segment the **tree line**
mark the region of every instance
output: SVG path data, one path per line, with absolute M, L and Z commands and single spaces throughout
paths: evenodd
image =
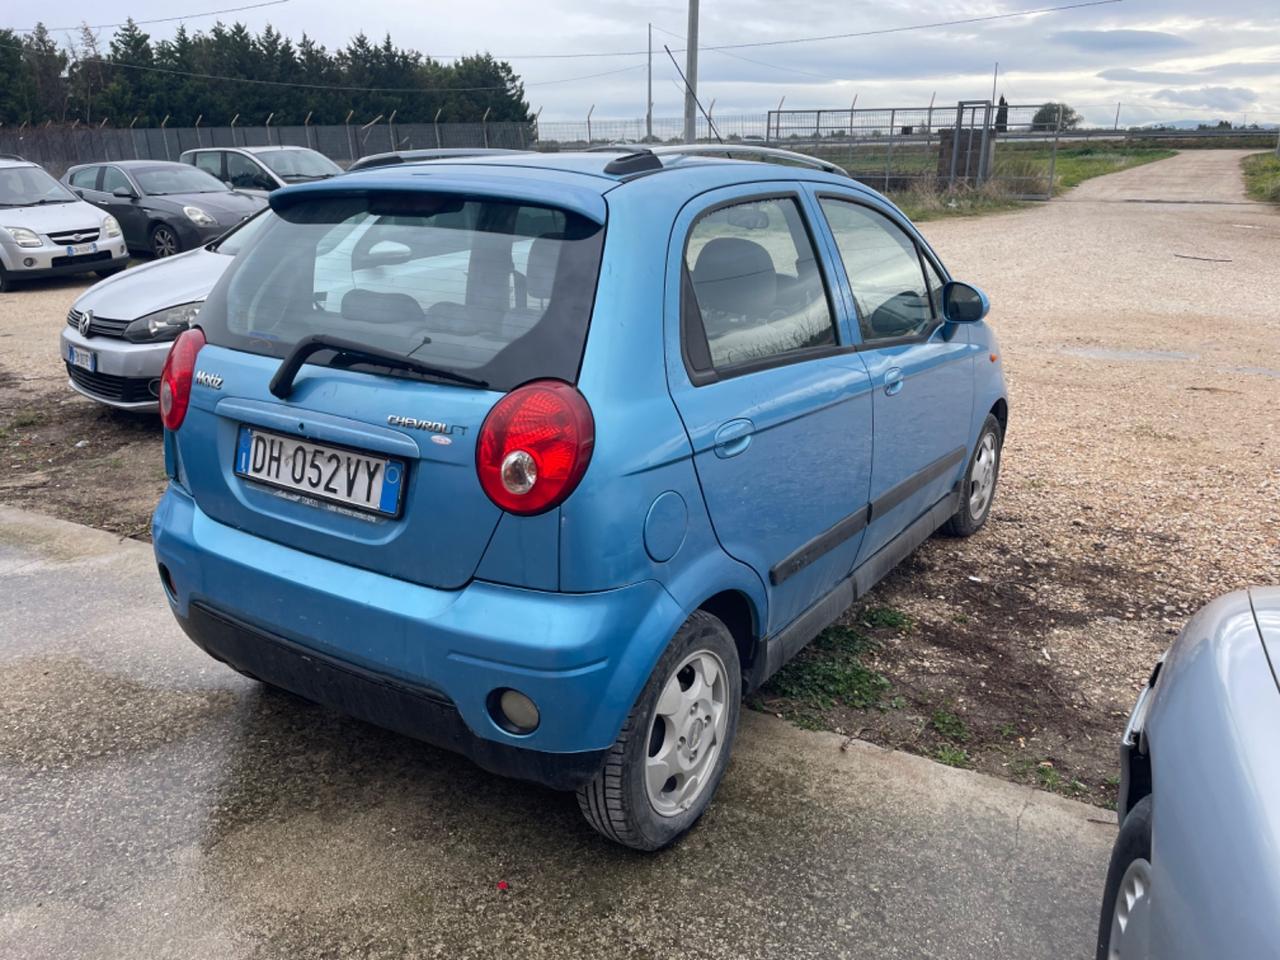
M 26 34 L 0 28 L 0 123 L 6 125 L 58 123 L 158 126 L 167 116 L 171 126 L 191 126 L 200 116 L 204 125 L 228 125 L 237 114 L 241 125 L 262 125 L 273 113 L 272 124 L 302 124 L 309 113 L 312 123 L 342 123 L 354 110 L 353 122 L 367 122 L 378 116 L 409 122 L 445 122 L 479 121 L 488 109 L 490 120 L 526 121 L 531 118 L 522 83 L 510 64 L 481 53 L 444 64 L 413 50 L 397 47 L 388 34 L 380 44 L 359 33 L 345 46 L 331 52 L 304 33 L 296 43 L 269 25 L 256 35 L 241 23 L 216 23 L 210 30 L 190 32 L 181 25 L 171 39 L 155 41 L 132 21 L 117 29 L 106 45 L 86 26 L 75 40 L 61 45 L 42 24 Z

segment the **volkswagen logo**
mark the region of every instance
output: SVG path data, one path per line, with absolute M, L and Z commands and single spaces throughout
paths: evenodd
M 79 320 L 77 328 L 81 336 L 88 338 L 91 334 L 91 328 L 93 316 L 92 310 L 87 310 L 82 315 Z

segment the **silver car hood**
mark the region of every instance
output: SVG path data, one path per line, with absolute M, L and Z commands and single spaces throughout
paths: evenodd
M 75 301 L 74 310 L 91 310 L 101 317 L 120 320 L 132 320 L 172 306 L 204 300 L 232 261 L 233 257 L 199 248 L 177 256 L 156 260 L 129 269 L 92 286 Z
M 1254 615 L 1272 671 L 1280 681 L 1280 586 L 1268 586 L 1266 587 L 1252 587 L 1249 592 Z
M 39 206 L 0 208 L 0 225 L 27 228 L 39 234 L 57 233 L 75 230 L 99 230 L 106 214 L 86 201 L 78 200 L 73 203 L 53 203 Z

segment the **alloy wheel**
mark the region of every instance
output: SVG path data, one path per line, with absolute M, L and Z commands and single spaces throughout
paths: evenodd
M 651 724 L 645 770 L 645 778 L 649 800 L 654 810 L 661 816 L 674 817 L 689 809 L 712 778 L 726 737 L 729 712 L 726 673 L 721 657 L 708 650 L 699 650 L 688 656 L 670 676 L 658 699 Z

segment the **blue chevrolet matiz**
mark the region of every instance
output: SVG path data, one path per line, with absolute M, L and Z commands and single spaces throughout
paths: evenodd
M 1007 420 L 1006 388 L 983 294 L 951 277 L 923 238 L 891 203 L 829 165 L 788 153 L 683 147 L 549 155 L 509 155 L 402 165 L 275 191 L 267 217 L 173 347 L 160 385 L 169 486 L 153 519 L 159 574 L 180 625 L 201 648 L 243 674 L 468 756 L 488 770 L 572 791 L 597 831 L 632 848 L 661 849 L 698 821 L 726 771 L 744 692 L 756 688 L 934 531 L 972 535 L 990 514 Z

